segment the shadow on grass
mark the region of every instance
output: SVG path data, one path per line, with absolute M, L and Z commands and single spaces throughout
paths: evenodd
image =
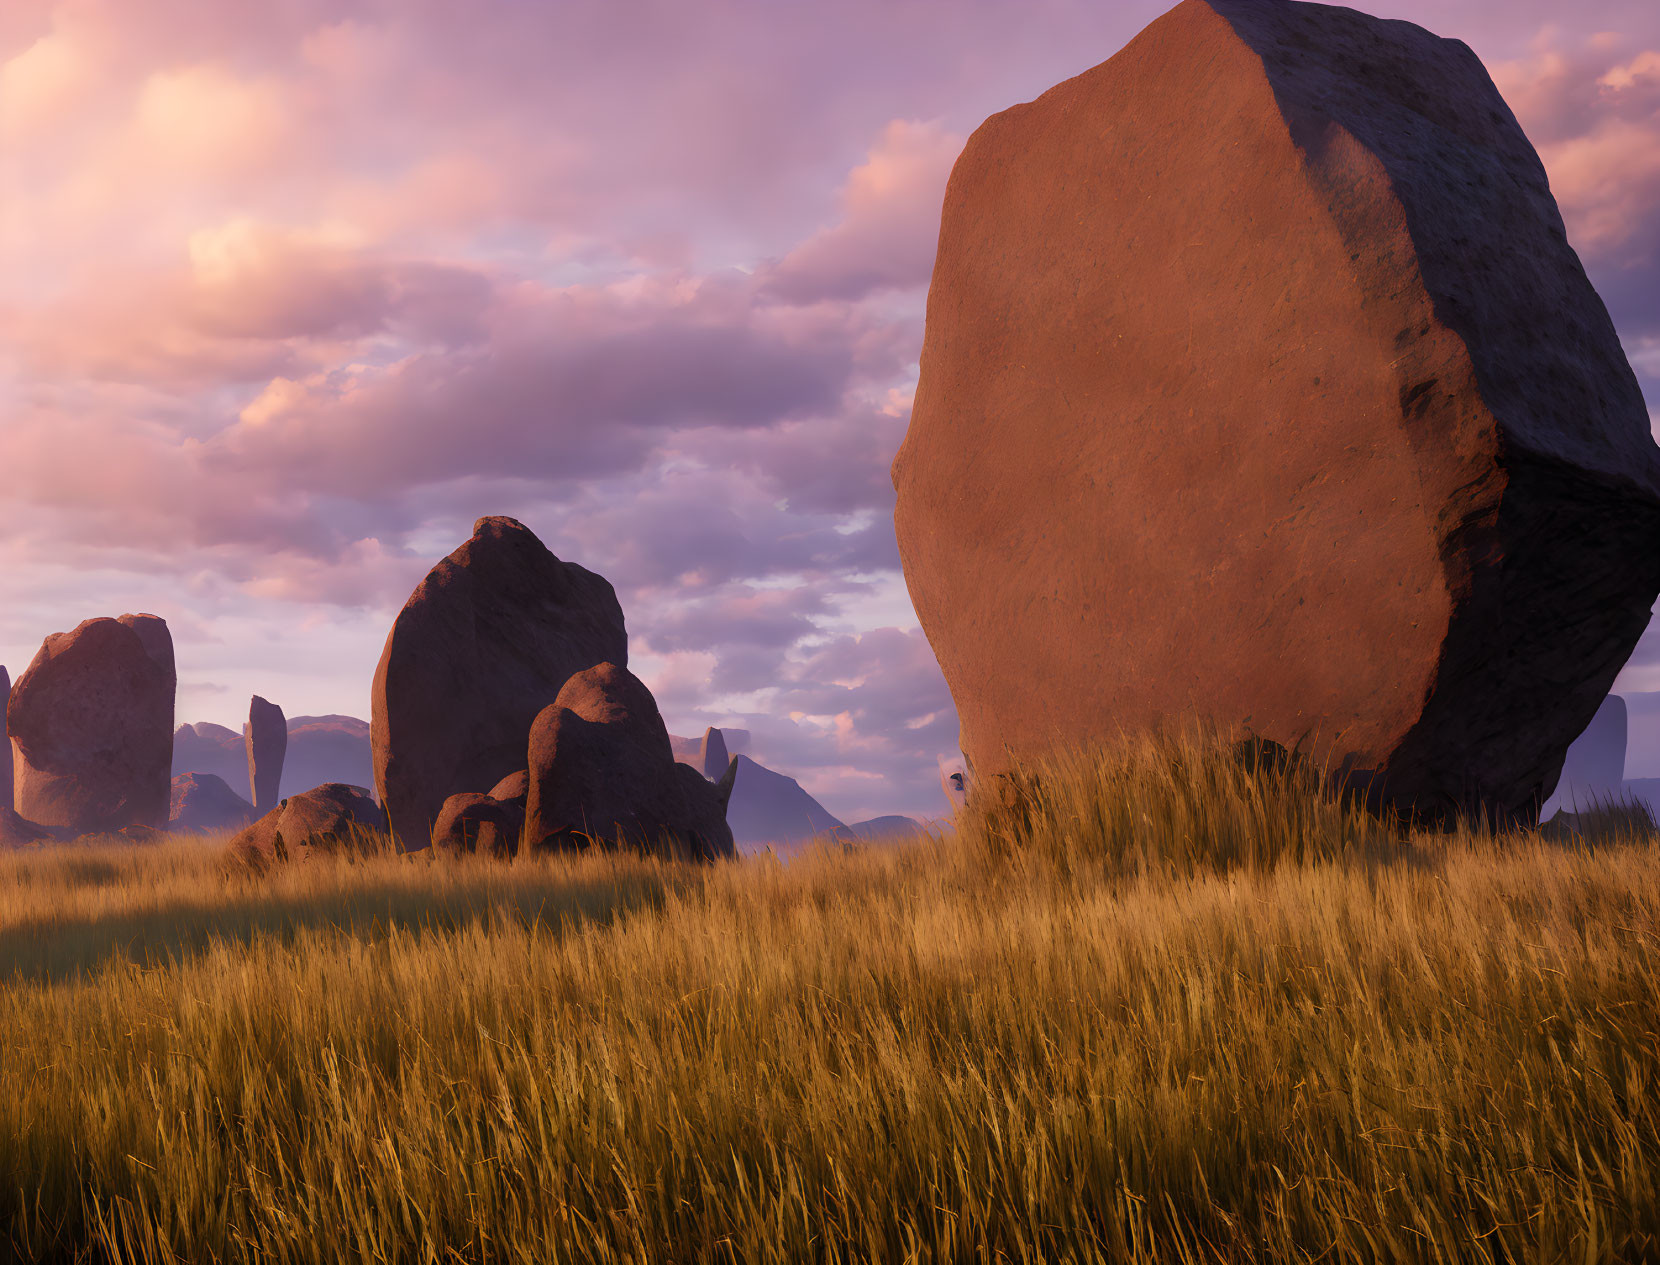
M 431 871 L 431 883 L 425 874 L 354 875 L 352 862 L 327 859 L 295 867 L 277 867 L 268 875 L 227 873 L 213 877 L 209 888 L 134 910 L 61 914 L 22 921 L 0 930 L 0 981 L 60 982 L 78 979 L 120 962 L 148 969 L 176 965 L 221 942 L 249 946 L 258 941 L 290 942 L 312 929 L 372 941 L 400 932 L 446 935 L 467 926 L 539 925 L 557 930 L 576 924 L 608 923 L 635 910 L 660 908 L 669 891 L 691 877 L 668 865 L 618 863 L 610 873 L 596 863 L 585 867 L 531 860 L 511 864 L 440 860 L 419 856 L 370 861 L 372 868 L 394 866 Z M 338 868 L 335 874 L 306 874 L 310 866 Z

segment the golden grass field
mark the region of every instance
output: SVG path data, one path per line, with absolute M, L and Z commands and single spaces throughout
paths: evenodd
M 228 862 L 222 840 L 123 850 L 92 846 L 0 855 L 0 1254 L 50 1261 L 1632 1261 L 1660 1259 L 1660 842 L 1628 821 L 1584 842 L 1472 833 L 1405 838 L 1327 795 L 1307 773 L 1243 768 L 1218 748 L 1184 738 L 1064 761 L 1017 807 L 964 818 L 958 835 L 926 844 L 695 866 L 617 855 L 495 863 L 380 854 L 249 873 Z

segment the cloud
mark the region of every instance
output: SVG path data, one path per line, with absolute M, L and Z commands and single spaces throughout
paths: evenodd
M 938 235 L 940 210 L 947 178 L 965 138 L 944 128 L 938 120 L 924 122 L 890 121 L 864 163 L 852 171 L 840 195 L 842 218 L 835 226 L 817 232 L 783 258 L 770 273 L 766 282 L 771 292 L 792 302 L 860 298 L 875 291 L 926 285 L 931 275 Z
M 1494 78 L 1541 155 L 1573 243 L 1627 342 L 1660 330 L 1660 206 L 1660 43 L 1648 46 L 1612 33 L 1575 38 L 1552 26 L 1541 32 L 1527 56 L 1493 65 Z

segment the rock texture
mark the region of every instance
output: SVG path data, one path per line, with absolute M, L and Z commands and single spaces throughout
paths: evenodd
M 531 848 L 556 849 L 625 845 L 707 859 L 734 854 L 733 836 L 726 824 L 723 790 L 730 795 L 730 781 L 714 787 L 695 769 L 675 761 L 666 728 L 649 689 L 622 666 L 607 661 L 571 677 L 531 727 L 528 745 L 529 762 L 525 841 Z
M 946 190 L 913 418 L 894 464 L 897 536 L 911 597 L 958 705 L 962 747 L 977 777 L 1062 744 L 1155 727 L 1194 713 L 1348 765 L 1379 796 L 1435 820 L 1462 808 L 1527 818 L 1642 633 L 1660 583 L 1660 463 L 1641 395 L 1608 316 L 1568 243 L 1540 161 L 1473 52 L 1412 25 L 1315 4 L 1185 0 L 1105 63 L 987 121 L 969 140 Z
M 251 698 L 249 718 L 244 727 L 244 739 L 249 783 L 255 808 L 270 809 L 277 801 L 288 737 L 285 719 L 281 708 L 256 695 Z
M 212 774 L 193 772 L 174 777 L 171 784 L 169 827 L 173 832 L 211 832 L 247 826 L 256 816 L 255 807 L 239 795 L 222 779 Z
M 622 612 L 611 585 L 600 576 L 557 558 L 523 525 L 507 517 L 480 518 L 470 539 L 432 569 L 407 601 L 389 633 L 373 682 L 371 728 L 375 783 L 395 833 L 405 847 L 424 847 L 445 799 L 458 792 L 474 792 L 525 766 L 527 735 L 539 712 L 554 701 L 570 676 L 605 661 L 626 666 L 627 641 Z
M 331 782 L 284 800 L 231 840 L 231 851 L 257 862 L 305 860 L 315 852 L 332 852 L 352 847 L 365 831 L 384 831 L 386 823 L 384 814 L 365 788 Z
M 15 808 L 26 820 L 72 833 L 114 831 L 133 824 L 164 827 L 168 821 L 175 676 L 171 640 L 163 619 L 142 614 L 87 620 L 69 632 L 49 635 L 27 670 L 13 686 L 7 706 L 7 728 L 13 744 Z
M 13 804 L 13 790 L 11 746 L 6 727 L 5 716 L 10 690 L 10 678 L 4 666 L 0 666 L 0 809 L 10 809 Z
M 511 858 L 518 853 L 525 812 L 524 800 L 502 799 L 480 793 L 460 793 L 445 799 L 432 832 L 433 846 L 450 851 L 472 853 L 503 859 Z

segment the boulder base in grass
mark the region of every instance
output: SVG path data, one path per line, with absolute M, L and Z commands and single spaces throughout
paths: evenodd
M 15 808 L 25 819 L 73 834 L 118 830 L 130 823 L 165 827 L 169 813 L 175 675 L 171 643 L 165 622 L 156 616 L 141 614 L 86 620 L 71 631 L 49 636 L 23 675 L 13 685 L 7 707 L 7 729 L 13 744 Z
M 553 702 L 570 676 L 604 661 L 626 665 L 627 641 L 622 612 L 611 585 L 602 577 L 556 557 L 522 524 L 502 516 L 477 521 L 471 538 L 433 568 L 404 605 L 387 638 L 373 683 L 371 733 L 376 785 L 395 834 L 409 847 L 423 846 L 446 798 L 455 793 L 476 792 L 524 766 L 527 736 L 538 712 Z
M 331 782 L 286 799 L 232 839 L 230 846 L 234 852 L 259 861 L 300 861 L 317 852 L 334 852 L 354 846 L 363 833 L 385 831 L 385 816 L 366 788 Z
M 502 799 L 480 793 L 460 793 L 445 799 L 432 834 L 433 845 L 446 851 L 471 853 L 503 859 L 517 855 L 525 815 L 524 800 Z
M 21 817 L 10 807 L 0 806 L 0 849 L 13 849 L 34 847 L 53 842 L 57 839 L 56 833 Z
M 1184 0 L 1106 62 L 986 121 L 968 141 L 946 188 L 914 409 L 894 466 L 897 538 L 910 595 L 954 697 L 972 773 L 981 779 L 1053 749 L 1168 727 L 1192 715 L 1259 734 L 1366 777 L 1377 797 L 1442 821 L 1460 808 L 1528 818 L 1643 632 L 1660 583 L 1660 463 L 1644 402 L 1607 313 L 1569 245 L 1541 163 L 1474 53 L 1413 25 L 1317 4 Z
M 172 778 L 169 828 L 176 832 L 210 832 L 245 827 L 255 818 L 255 807 L 230 788 L 222 778 L 208 773 L 188 773 Z
M 554 701 L 537 716 L 529 734 L 529 782 L 525 834 L 526 845 L 537 849 L 623 845 L 706 859 L 735 854 L 732 835 L 726 824 L 722 787 L 713 785 L 692 767 L 676 763 L 668 734 L 649 689 L 621 665 L 606 662 L 570 677 Z
M 269 810 L 277 801 L 288 737 L 285 719 L 281 708 L 256 695 L 251 698 L 249 718 L 244 727 L 244 740 L 249 783 L 255 807 Z

